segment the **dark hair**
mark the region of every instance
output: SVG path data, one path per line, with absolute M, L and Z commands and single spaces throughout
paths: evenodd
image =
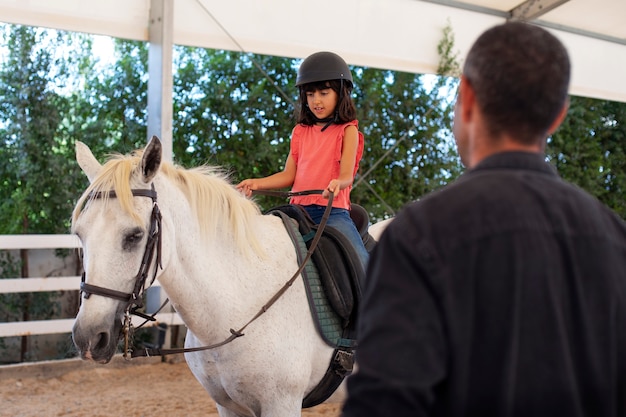
M 335 110 L 335 119 L 333 122 L 339 124 L 350 122 L 356 119 L 356 108 L 351 98 L 352 88 L 352 83 L 347 80 L 332 80 L 313 82 L 301 85 L 299 88 L 299 105 L 296 111 L 296 116 L 297 123 L 301 123 L 310 126 L 315 125 L 318 121 L 308 107 L 306 93 L 329 88 L 333 89 L 338 96 L 338 101 Z
M 484 114 L 490 134 L 495 135 L 506 132 L 518 141 L 524 143 L 534 142 L 538 136 L 544 138 L 549 128 L 561 110 L 567 99 L 570 74 L 570 64 L 568 54 L 562 43 L 554 36 L 544 29 L 525 23 L 513 22 L 503 24 L 490 29 L 482 34 L 470 49 L 463 68 L 463 74 L 475 92 L 477 102 Z

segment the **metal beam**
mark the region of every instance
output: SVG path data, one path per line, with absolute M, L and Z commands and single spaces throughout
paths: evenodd
M 499 10 L 487 7 L 477 5 L 461 1 L 455 0 L 419 0 L 423 2 L 446 6 L 469 11 L 481 13 L 486 15 L 499 16 L 497 17 L 509 18 L 510 16 L 509 12 Z
M 173 148 L 172 143 L 173 95 L 173 79 L 172 68 L 173 44 L 174 0 L 151 0 L 150 5 L 149 38 L 149 54 L 148 71 L 149 75 L 148 86 L 148 125 L 147 137 L 148 141 L 154 134 L 161 139 L 163 146 L 163 160 L 172 161 Z
M 536 20 L 531 23 L 539 26 L 560 31 L 582 36 L 588 38 L 601 40 L 622 45 L 626 45 L 626 38 L 620 38 L 606 35 L 577 28 L 570 26 L 562 25 L 549 22 L 542 20 Z
M 540 26 L 574 34 L 594 39 L 605 41 L 622 45 L 626 45 L 626 39 L 607 35 L 570 26 L 553 23 L 542 20 L 534 20 L 530 23 Z M 508 19 L 512 19 L 512 11 L 502 11 L 488 7 L 480 6 L 457 0 L 417 0 L 420 1 L 465 10 Z M 561 4 L 558 4 L 545 11 L 545 5 L 544 10 L 541 15 Z M 559 0 L 553 0 L 546 3 L 554 3 Z M 560 3 L 563 3 L 570 0 L 560 0 Z M 514 10 L 521 6 L 521 5 L 513 9 Z
M 529 21 L 537 18 L 569 1 L 570 0 L 527 0 L 510 10 L 510 16 L 509 20 L 514 21 Z

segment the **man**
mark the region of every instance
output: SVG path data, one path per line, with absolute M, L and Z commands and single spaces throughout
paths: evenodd
M 371 258 L 364 293 L 357 356 L 358 371 L 348 379 L 348 397 L 343 410 L 343 417 L 370 416 L 569 416 L 626 416 L 626 223 L 590 195 L 561 179 L 543 157 L 546 138 L 555 131 L 567 113 L 570 66 L 566 48 L 545 29 L 522 23 L 509 23 L 487 30 L 472 47 L 464 65 L 455 112 L 454 133 L 462 162 L 469 169 L 456 182 L 404 208 L 384 233 Z

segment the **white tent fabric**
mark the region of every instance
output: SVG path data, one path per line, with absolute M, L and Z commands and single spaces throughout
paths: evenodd
M 459 59 L 463 57 L 476 37 L 487 28 L 505 21 L 509 14 L 523 0 L 315 0 L 160 0 L 173 3 L 173 43 L 178 44 L 300 58 L 318 50 L 329 50 L 339 53 L 350 64 L 420 73 L 434 73 L 438 62 L 437 45 L 443 36 L 443 30 L 449 23 L 454 33 Z M 522 6 L 546 11 L 555 2 L 559 5 L 531 22 L 545 26 L 564 42 L 570 53 L 573 65 L 571 94 L 626 102 L 626 0 L 527 0 Z M 137 40 L 149 41 L 150 9 L 154 0 L 0 0 L 0 21 L 83 32 Z

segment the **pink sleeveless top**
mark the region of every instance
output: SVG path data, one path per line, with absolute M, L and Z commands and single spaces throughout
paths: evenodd
M 332 124 L 322 132 L 320 126 L 307 126 L 299 123 L 293 130 L 290 147 L 291 155 L 296 164 L 297 169 L 292 191 L 300 191 L 318 189 L 326 189 L 330 181 L 339 177 L 342 146 L 346 126 L 357 126 L 359 121 L 355 120 L 344 124 Z M 290 201 L 293 204 L 308 205 L 312 204 L 326 206 L 329 201 L 320 195 L 313 195 L 292 197 Z M 350 209 L 350 193 L 352 184 L 339 192 L 333 201 L 333 207 Z M 363 152 L 364 146 L 364 135 L 358 131 L 358 144 L 355 165 L 353 171 L 353 177 L 356 175 Z

